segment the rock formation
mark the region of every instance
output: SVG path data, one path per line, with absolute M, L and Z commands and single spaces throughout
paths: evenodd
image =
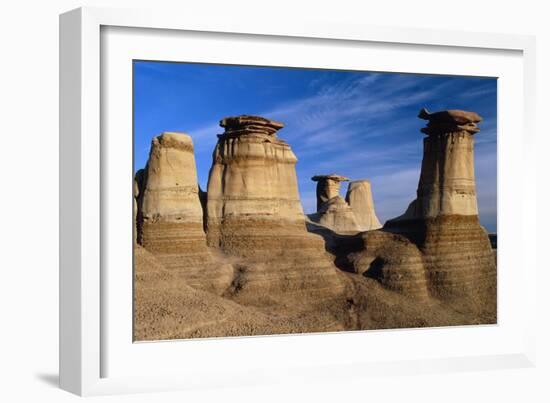
M 319 302 L 340 293 L 343 286 L 340 275 L 326 252 L 323 239 L 306 231 L 305 218 L 299 198 L 295 168 L 297 160 L 289 145 L 277 136 L 276 132 L 282 128 L 282 124 L 262 117 L 243 115 L 221 119 L 220 126 L 226 130 L 219 136 L 213 155 L 213 164 L 210 171 L 207 193 L 207 236 L 209 245 L 220 249 L 225 253 L 243 259 L 236 272 L 232 286 L 227 295 L 232 298 L 256 305 L 270 305 L 276 300 L 283 305 L 282 299 L 292 303 L 289 298 L 294 297 L 294 303 L 308 296 L 313 297 Z
M 272 325 L 269 317 L 254 309 L 243 306 L 206 291 L 191 287 L 185 278 L 176 274 L 173 270 L 165 268 L 156 256 L 137 244 L 134 249 L 134 325 L 133 330 L 134 340 L 154 340 L 199 337 L 230 336 L 257 334 L 265 334 L 272 330 L 284 332 L 284 330 Z
M 260 117 L 244 115 L 222 119 L 219 125 L 225 128 L 225 132 L 220 135 L 213 154 L 213 164 L 210 171 L 207 192 L 207 233 L 209 245 L 221 248 L 224 252 L 236 255 L 247 255 L 261 253 L 261 249 L 281 246 L 280 237 L 302 237 L 305 231 L 303 210 L 299 198 L 295 168 L 297 159 L 288 144 L 277 137 L 276 132 L 284 126 L 280 123 Z
M 356 221 L 362 231 L 374 230 L 382 227 L 376 215 L 374 205 L 370 181 L 365 179 L 349 182 L 348 189 L 346 195 L 346 201 L 354 212 Z
M 387 222 L 384 228 L 389 231 L 401 234 L 413 242 L 423 253 L 429 289 L 432 296 L 449 301 L 459 300 L 471 304 L 471 308 L 486 312 L 490 316 L 496 313 L 496 267 L 490 243 L 485 229 L 479 224 L 475 186 L 474 165 L 474 134 L 479 131 L 477 124 L 481 119 L 477 113 L 453 110 L 430 114 L 425 109 L 420 112 L 419 117 L 428 120 L 428 125 L 421 131 L 427 135 L 424 139 L 424 153 L 416 200 L 411 203 L 404 215 Z
M 351 233 L 356 233 L 362 230 L 356 219 L 354 212 L 351 208 L 341 196 L 335 196 L 323 204 L 316 214 L 309 216 L 312 220 L 333 231 L 340 234 Z
M 198 187 L 192 139 L 187 134 L 166 132 L 153 139 L 148 161 L 144 174 L 144 189 L 141 208 L 144 228 L 154 223 L 185 223 L 191 231 L 195 233 L 193 224 L 202 224 L 202 211 L 198 194 Z M 162 239 L 158 244 L 156 239 L 150 237 L 149 231 L 144 231 L 143 242 L 147 249 L 154 250 L 169 247 Z
M 340 195 L 340 184 L 344 181 L 349 181 L 349 178 L 334 174 L 322 175 L 313 176 L 311 179 L 317 183 L 316 191 L 317 201 L 317 213 L 309 216 L 313 221 L 338 233 L 355 233 L 360 230 L 354 214 L 350 207 Z
M 295 166 L 297 159 L 288 144 L 276 135 L 282 124 L 262 117 L 244 115 L 222 119 L 220 124 L 225 130 L 217 139 L 206 193 L 198 188 L 192 139 L 182 133 L 164 133 L 153 140 L 146 168 L 137 172 L 134 181 L 134 218 L 137 237 L 134 247 L 134 339 L 142 340 L 389 328 L 496 323 L 496 267 L 488 236 L 478 221 L 473 160 L 473 139 L 480 117 L 473 112 L 447 111 L 431 114 L 423 109 L 419 117 L 428 120 L 422 166 L 416 199 L 402 216 L 387 222 L 382 230 L 375 214 L 370 184 L 367 180 L 350 182 L 345 201 L 339 194 L 339 183 L 348 179 L 337 174 L 316 176 L 318 212 L 314 216 L 316 222 L 306 221 L 299 198 Z
M 340 234 L 354 233 L 376 229 L 381 227 L 374 210 L 374 203 L 372 197 L 370 182 L 366 180 L 362 180 L 354 181 L 349 184 L 345 200 L 339 195 L 340 183 L 349 179 L 339 175 L 332 174 L 328 175 L 318 175 L 311 178 L 317 183 L 316 193 L 317 197 L 317 212 L 309 216 L 312 221 Z
M 192 139 L 187 134 L 167 132 L 153 139 L 147 164 L 142 176 L 139 194 L 138 220 L 138 238 L 145 249 L 154 254 L 165 267 L 179 272 L 192 284 L 207 288 L 225 287 L 231 281 L 232 271 L 231 266 L 215 263 L 206 245 L 206 237 L 203 226 L 203 211 L 200 201 Z
M 362 251 L 350 254 L 349 256 L 354 272 L 376 280 L 386 288 L 392 291 L 421 300 L 427 301 L 430 297 L 428 289 L 427 276 L 423 256 L 417 246 L 404 236 L 388 232 L 375 230 L 362 234 L 363 246 Z
M 420 118 L 428 120 L 428 125 L 420 131 L 428 135 L 424 139 L 424 152 L 420 179 L 417 192 L 417 199 L 410 204 L 405 214 L 397 219 L 410 219 L 436 217 L 446 215 L 477 216 L 478 212 L 475 186 L 474 163 L 474 134 L 479 131 L 477 124 L 482 120 L 478 113 L 453 110 L 430 114 L 424 109 L 419 114 Z
M 332 199 L 332 198 L 340 196 L 340 188 L 341 182 L 350 180 L 346 177 L 335 174 L 330 174 L 328 175 L 317 175 L 310 178 L 317 183 L 316 191 L 317 203 L 317 211 L 320 211 L 325 203 Z

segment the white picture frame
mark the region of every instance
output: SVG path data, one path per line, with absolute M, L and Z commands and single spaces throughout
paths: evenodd
M 315 380 L 337 380 L 339 373 L 353 373 L 356 377 L 382 373 L 393 374 L 527 367 L 535 363 L 535 281 L 537 268 L 535 242 L 529 242 L 528 233 L 535 233 L 534 183 L 535 179 L 534 139 L 535 41 L 529 36 L 375 27 L 322 22 L 221 19 L 206 19 L 160 11 L 82 8 L 60 15 L 60 384 L 63 389 L 81 395 L 128 393 L 220 386 Z M 110 187 L 106 183 L 107 168 L 114 170 L 105 147 L 117 147 L 101 134 L 109 131 L 102 96 L 110 90 L 102 79 L 104 58 L 102 32 L 110 27 L 155 30 L 159 32 L 191 32 L 196 36 L 216 33 L 217 37 L 239 35 L 253 38 L 257 43 L 295 41 L 307 46 L 310 40 L 329 41 L 334 48 L 348 44 L 375 44 L 379 46 L 419 46 L 432 52 L 467 50 L 482 55 L 493 52 L 514 52 L 514 66 L 521 66 L 521 85 L 514 90 L 521 108 L 511 122 L 498 120 L 501 126 L 514 128 L 514 137 L 510 136 L 505 151 L 499 143 L 499 155 L 518 169 L 512 173 L 499 163 L 499 174 L 520 183 L 525 192 L 508 193 L 512 199 L 500 195 L 508 189 L 499 178 L 499 202 L 503 200 L 503 209 L 519 208 L 519 223 L 510 224 L 518 233 L 501 236 L 501 208 L 499 203 L 499 244 L 511 263 L 520 262 L 523 281 L 517 282 L 517 293 L 499 285 L 499 304 L 512 298 L 521 298 L 521 307 L 498 327 L 439 329 L 410 331 L 352 332 L 321 335 L 281 336 L 165 342 L 135 349 L 130 339 L 127 348 L 113 343 L 109 334 L 120 332 L 109 318 L 111 308 L 105 270 L 108 247 L 104 244 L 105 208 Z M 485 351 L 481 341 L 479 349 L 446 351 L 406 356 L 370 357 L 355 356 L 349 360 L 338 360 L 340 339 L 350 346 L 360 345 L 367 338 L 384 339 L 388 342 L 422 344 L 424 338 L 464 339 L 464 346 L 482 338 L 488 343 L 495 336 L 507 341 L 492 351 Z M 108 368 L 106 361 L 131 360 L 131 354 L 141 354 L 138 360 L 159 358 L 167 370 L 155 376 L 120 366 L 116 371 Z M 320 362 L 314 354 L 319 342 L 335 354 Z M 304 352 L 277 361 L 279 349 L 287 348 Z M 243 359 L 240 364 L 223 365 L 223 360 L 235 360 L 231 354 L 236 348 Z M 254 358 L 263 355 L 264 366 L 258 371 Z M 514 240 L 516 244 L 513 254 L 504 250 Z M 168 361 L 178 354 L 189 359 Z M 515 103 L 503 106 L 512 114 Z M 207 379 L 204 375 L 210 368 L 217 367 Z M 131 210 L 129 206 L 125 220 L 131 218 Z M 521 322 L 517 319 L 520 308 L 523 313 Z M 512 149 L 520 150 L 516 156 L 509 153 Z M 513 67 L 510 74 L 520 74 Z M 126 355 L 114 353 L 124 350 Z

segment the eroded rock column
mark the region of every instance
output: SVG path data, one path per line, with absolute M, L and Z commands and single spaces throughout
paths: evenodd
M 226 252 L 238 254 L 249 252 L 273 242 L 276 234 L 290 236 L 304 231 L 304 215 L 299 198 L 295 166 L 297 159 L 288 144 L 277 137 L 276 132 L 283 127 L 281 123 L 255 116 L 243 115 L 221 119 L 220 126 L 226 130 L 220 135 L 213 154 L 213 163 L 209 176 L 207 195 L 207 225 L 208 241 L 211 246 L 220 247 Z
M 148 161 L 138 185 L 139 190 L 138 205 L 138 239 L 145 249 L 154 254 L 167 269 L 179 272 L 189 285 L 199 288 L 218 291 L 225 289 L 231 280 L 233 270 L 230 266 L 214 262 L 207 246 L 203 223 L 203 211 L 200 200 L 192 138 L 184 133 L 166 132 L 152 140 L 151 148 Z
M 238 301 L 256 306 L 271 306 L 275 301 L 299 311 L 309 309 L 340 294 L 343 289 L 343 279 L 326 251 L 323 239 L 307 232 L 303 210 L 299 198 L 295 166 L 297 159 L 288 144 L 277 136 L 277 131 L 283 128 L 283 124 L 258 116 L 241 115 L 222 119 L 219 125 L 226 130 L 219 136 L 213 155 L 213 164 L 210 171 L 207 193 L 207 236 L 209 245 L 241 259 L 232 284 L 225 295 Z
M 341 182 L 350 180 L 343 176 L 335 174 L 317 175 L 310 178 L 317 183 L 316 191 L 317 201 L 317 213 L 309 216 L 312 220 L 337 233 L 351 233 L 360 231 L 360 229 L 352 209 L 340 195 L 340 188 Z
M 355 218 L 362 232 L 381 228 L 382 227 L 376 215 L 370 181 L 364 179 L 350 182 L 348 188 L 346 195 L 346 201 L 354 212 Z
M 474 134 L 479 131 L 477 125 L 482 119 L 477 113 L 457 110 L 443 111 L 431 114 L 424 109 L 420 112 L 419 117 L 428 121 L 427 126 L 420 130 L 427 135 L 424 139 L 424 149 L 421 172 L 417 193 L 417 199 L 410 205 L 402 219 L 426 218 L 447 215 L 478 216 L 474 166 Z
M 433 296 L 447 300 L 461 299 L 461 303 L 470 304 L 472 308 L 485 312 L 489 315 L 496 310 L 496 267 L 487 233 L 479 223 L 476 196 L 474 166 L 474 136 L 479 130 L 477 125 L 482 119 L 477 113 L 457 110 L 449 110 L 430 114 L 424 109 L 420 112 L 419 117 L 428 121 L 427 126 L 421 130 L 427 135 L 424 140 L 424 151 L 421 171 L 416 200 L 410 204 L 405 214 L 386 223 L 385 229 L 402 234 L 417 244 L 424 256 L 430 291 Z

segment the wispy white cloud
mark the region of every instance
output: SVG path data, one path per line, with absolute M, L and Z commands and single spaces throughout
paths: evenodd
M 279 133 L 292 147 L 299 159 L 297 170 L 302 203 L 307 214 L 315 211 L 315 184 L 309 180 L 313 174 L 336 172 L 356 179 L 368 177 L 371 181 L 378 216 L 382 222 L 401 214 L 415 197 L 419 177 L 422 154 L 422 135 L 418 130 L 425 123 L 415 118 L 415 108 L 437 100 L 445 99 L 451 104 L 434 104 L 443 108 L 455 108 L 454 101 L 482 98 L 494 91 L 494 84 L 483 84 L 472 90 L 461 92 L 456 81 L 449 79 L 434 82 L 432 77 L 426 76 L 373 74 L 351 76 L 347 80 L 334 81 L 328 73 L 310 82 L 308 87 L 312 90 L 309 95 L 282 102 L 260 113 L 263 116 L 284 122 L 285 126 Z M 476 164 L 480 213 L 490 221 L 496 217 L 496 118 L 490 118 L 481 123 L 482 132 L 476 136 Z M 222 131 L 216 120 L 189 131 L 195 142 L 196 148 L 210 153 L 216 141 L 216 134 Z M 410 133 L 410 140 L 402 140 Z M 206 176 L 199 174 L 204 182 Z
M 373 74 L 335 83 L 329 80 L 323 83 L 320 79 L 316 84 L 317 90 L 313 95 L 282 103 L 272 109 L 264 111 L 260 115 L 284 122 L 287 127 L 280 132 L 282 136 L 296 147 L 307 147 L 319 144 L 339 144 L 344 139 L 355 135 L 368 136 L 379 136 L 387 130 L 375 130 L 382 129 L 380 122 L 392 114 L 395 109 L 421 103 L 431 98 L 435 95 L 454 85 L 454 82 L 444 82 L 430 88 L 417 91 L 411 93 L 411 89 L 428 80 L 428 77 L 415 77 L 404 75 L 387 75 Z M 189 132 L 197 140 L 221 131 L 216 122 L 212 122 Z M 383 125 L 392 124 L 391 120 Z
M 495 94 L 496 88 L 493 84 L 494 83 L 487 83 L 487 84 L 462 92 L 458 94 L 458 97 L 465 99 L 474 98 L 479 98 L 484 97 L 491 94 Z

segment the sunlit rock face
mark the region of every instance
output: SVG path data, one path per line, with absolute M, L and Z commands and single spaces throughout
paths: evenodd
M 382 227 L 376 215 L 370 182 L 365 179 L 350 182 L 348 188 L 346 195 L 346 201 L 353 211 L 358 225 L 362 231 L 367 231 L 381 228 Z
M 361 229 L 356 219 L 356 215 L 352 209 L 341 196 L 335 196 L 324 203 L 316 214 L 311 216 L 313 220 L 317 222 L 321 225 L 330 229 L 337 233 L 356 233 L 362 230 Z
M 295 304 L 302 300 L 304 309 L 333 297 L 342 291 L 343 284 L 341 276 L 326 251 L 323 239 L 307 232 L 303 210 L 299 198 L 295 166 L 297 159 L 288 144 L 277 136 L 277 131 L 283 128 L 283 124 L 258 116 L 243 115 L 222 119 L 219 125 L 226 130 L 219 136 L 213 155 L 213 164 L 210 171 L 207 193 L 207 232 L 208 244 L 227 254 L 241 259 L 231 287 L 227 292 L 228 298 L 257 306 L 270 306 L 275 300 L 279 304 Z
M 454 110 L 444 111 L 430 114 L 424 109 L 419 113 L 420 118 L 428 120 L 427 126 L 420 130 L 427 135 L 424 139 L 424 148 L 421 173 L 417 191 L 417 199 L 410 204 L 405 214 L 397 219 L 409 219 L 435 217 L 446 215 L 478 216 L 474 166 L 474 134 L 479 131 L 477 125 L 482 119 L 477 113 Z
M 473 136 L 477 131 L 478 116 L 469 112 L 449 111 L 433 114 L 423 111 L 420 116 L 430 121 L 423 131 L 427 134 L 417 199 L 404 215 L 388 222 L 381 230 L 376 217 L 370 183 L 365 180 L 350 182 L 345 201 L 339 194 L 340 183 L 348 178 L 337 175 L 317 176 L 318 222 L 307 221 L 309 232 L 299 199 L 295 168 L 296 157 L 287 143 L 277 136 L 283 124 L 261 117 L 244 115 L 223 119 L 220 124 L 224 129 L 214 150 L 207 191 L 199 190 L 191 137 L 180 133 L 164 133 L 153 140 L 147 166 L 136 173 L 134 184 L 134 217 L 137 236 L 134 251 L 134 338 L 138 340 L 393 328 L 496 323 L 496 270 L 494 258 L 485 230 L 479 225 L 475 200 L 475 180 L 473 168 Z
M 276 132 L 284 126 L 280 123 L 260 117 L 244 115 L 222 119 L 219 125 L 226 130 L 220 135 L 213 154 L 213 163 L 209 176 L 207 194 L 207 231 L 209 245 L 220 248 L 228 253 L 241 254 L 248 254 L 279 243 L 279 236 L 302 235 L 305 230 L 303 210 L 299 198 L 295 165 L 298 160 L 286 142 L 278 138 Z
M 138 203 L 138 240 L 145 249 L 154 254 L 167 269 L 178 271 L 188 280 L 189 284 L 202 288 L 213 289 L 226 287 L 231 278 L 232 268 L 228 265 L 214 263 L 206 244 L 206 237 L 203 226 L 203 212 L 200 200 L 192 138 L 186 134 L 167 132 L 153 139 L 147 164 L 137 184 L 139 190 Z
M 198 193 L 197 175 L 192 140 L 187 134 L 167 132 L 153 139 L 147 165 L 145 169 L 144 188 L 141 211 L 143 216 L 144 224 L 159 222 L 180 222 L 202 224 L 202 211 Z
M 426 268 L 429 289 L 432 296 L 449 301 L 460 299 L 471 305 L 478 310 L 496 314 L 496 267 L 494 258 L 486 231 L 479 223 L 475 186 L 474 163 L 474 134 L 479 131 L 477 125 L 482 118 L 474 112 L 451 110 L 430 114 L 425 109 L 420 112 L 419 117 L 428 121 L 427 126 L 421 130 L 428 136 L 424 140 L 424 151 L 421 171 L 416 200 L 411 203 L 405 214 L 387 222 L 383 229 L 404 235 L 416 245 L 423 254 Z

